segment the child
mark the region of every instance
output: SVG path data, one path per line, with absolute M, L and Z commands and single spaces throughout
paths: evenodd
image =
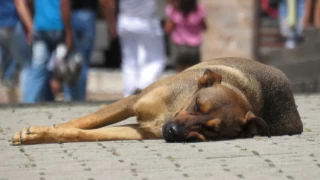
M 165 32 L 170 33 L 171 37 L 170 37 L 172 48 L 171 46 L 172 58 L 177 68 L 177 72 L 180 72 L 191 66 L 200 62 L 200 47 L 202 43 L 202 32 L 207 29 L 205 21 L 205 10 L 204 5 L 198 4 L 197 0 L 171 0 L 168 4 L 166 8 L 166 12 L 167 18 L 165 25 Z

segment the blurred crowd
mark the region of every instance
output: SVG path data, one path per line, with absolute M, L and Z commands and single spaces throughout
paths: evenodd
M 97 12 L 101 12 L 104 18 L 108 28 L 104 35 L 119 40 L 121 52 L 121 69 L 124 87 L 123 97 L 138 93 L 159 78 L 167 63 L 166 44 L 164 37 L 168 37 L 170 49 L 170 61 L 177 73 L 201 61 L 201 46 L 203 42 L 202 34 L 208 29 L 205 6 L 197 0 L 0 0 L 0 80 L 2 85 L 9 89 L 9 94 L 15 94 L 14 90 L 17 85 L 19 86 L 20 101 L 26 103 L 33 103 L 51 101 L 55 101 L 56 97 L 62 94 L 65 101 L 81 101 L 86 100 L 87 81 L 91 55 L 94 47 L 95 39 Z M 303 39 L 303 29 L 311 24 L 320 28 L 320 0 L 261 0 L 261 7 L 264 12 L 278 20 L 281 34 L 286 48 L 295 48 Z M 165 16 L 164 24 L 158 13 L 160 1 L 166 3 L 164 11 Z
M 200 62 L 200 47 L 202 43 L 202 33 L 207 27 L 205 21 L 205 8 L 196 0 L 173 0 L 167 0 L 165 9 L 166 19 L 163 25 L 158 14 L 158 0 L 33 0 L 0 0 L 0 73 L 1 83 L 6 87 L 13 90 L 15 86 L 19 83 L 21 102 L 28 103 L 35 103 L 55 100 L 57 95 L 62 92 L 65 101 L 81 101 L 86 100 L 86 89 L 90 58 L 94 47 L 97 9 L 100 9 L 106 21 L 108 29 L 105 33 L 113 39 L 119 38 L 121 47 L 122 61 L 121 67 L 124 84 L 124 97 L 137 93 L 155 81 L 164 70 L 166 63 L 166 58 L 164 36 L 168 34 L 172 48 L 173 60 L 178 72 L 188 67 Z
M 261 0 L 261 4 L 262 10 L 270 16 L 277 19 L 279 23 L 280 32 L 283 38 L 284 42 L 284 47 L 290 49 L 294 48 L 303 41 L 304 35 L 303 36 L 304 29 L 308 28 L 309 26 L 313 26 L 320 29 L 320 0 Z

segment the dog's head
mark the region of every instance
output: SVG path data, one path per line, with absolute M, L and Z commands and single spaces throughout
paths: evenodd
M 168 121 L 163 127 L 163 137 L 168 142 L 181 142 L 204 141 L 211 141 L 228 139 L 253 137 L 263 130 L 266 135 L 269 135 L 267 124 L 264 120 L 254 115 L 249 109 L 244 99 L 236 92 L 225 86 L 221 85 L 222 78 L 221 75 L 210 70 L 206 70 L 203 75 L 198 81 L 198 85 L 199 89 L 187 104 L 177 113 L 173 119 Z

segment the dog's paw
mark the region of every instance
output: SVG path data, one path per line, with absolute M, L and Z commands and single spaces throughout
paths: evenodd
M 12 138 L 12 144 L 15 145 L 19 145 L 23 144 L 23 134 L 28 133 L 30 131 L 29 128 L 24 128 L 20 131 L 15 133 Z
M 15 133 L 12 138 L 12 144 L 15 145 L 32 144 L 36 143 L 37 141 L 38 140 L 42 138 L 43 134 L 46 130 L 40 127 L 27 127 L 29 128 L 24 128 L 20 131 Z

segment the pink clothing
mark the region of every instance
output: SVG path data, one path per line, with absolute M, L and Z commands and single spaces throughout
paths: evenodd
M 173 8 L 174 7 L 170 4 L 166 6 L 166 14 L 169 20 L 170 20 L 174 23 L 174 27 L 171 33 L 171 41 L 174 43 L 181 45 L 196 46 L 200 46 L 202 42 L 202 31 L 204 30 L 203 21 L 205 17 L 205 9 L 203 5 L 198 5 L 198 7 L 196 11 L 192 12 L 185 18 L 181 12 Z

